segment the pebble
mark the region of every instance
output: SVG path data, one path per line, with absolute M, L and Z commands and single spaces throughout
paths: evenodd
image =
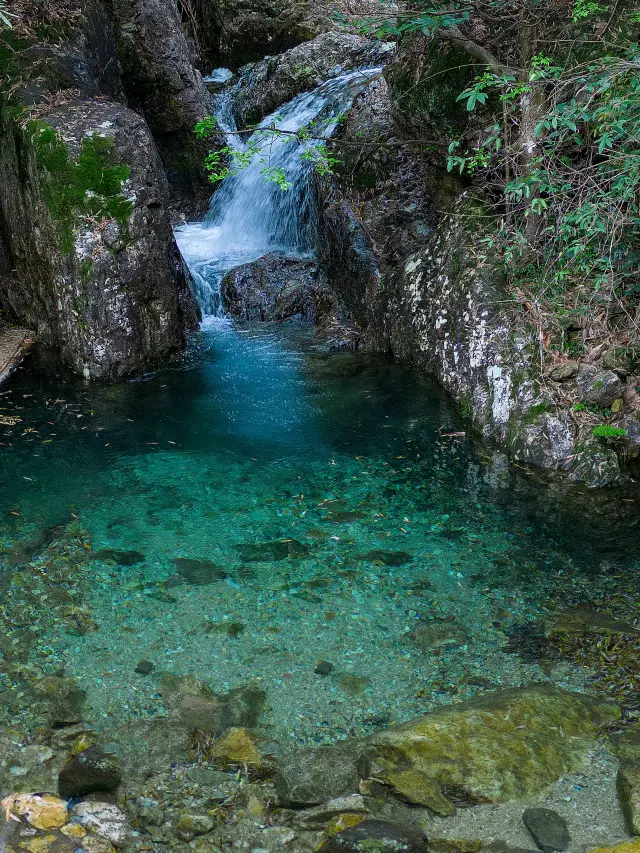
M 333 671 L 334 665 L 330 662 L 323 660 L 318 662 L 315 668 L 314 673 L 323 676 L 327 676 Z
M 154 667 L 153 663 L 147 660 L 142 659 L 138 662 L 135 667 L 135 672 L 142 675 L 150 675 Z

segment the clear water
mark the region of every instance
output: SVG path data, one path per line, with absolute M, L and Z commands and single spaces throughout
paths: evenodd
M 286 144 L 271 139 L 272 155 L 295 175 L 291 195 L 275 196 L 253 167 L 227 182 L 215 196 L 209 221 L 182 228 L 178 238 L 195 276 L 207 321 L 183 360 L 138 380 L 110 386 L 86 386 L 64 378 L 44 378 L 31 364 L 2 389 L 0 413 L 21 417 L 19 425 L 0 427 L 0 642 L 9 662 L 74 677 L 88 691 L 87 721 L 110 732 L 130 718 L 166 714 L 158 689 L 161 672 L 195 676 L 219 691 L 256 682 L 268 692 L 267 729 L 283 740 L 324 742 L 408 718 L 483 689 L 543 680 L 581 689 L 590 673 L 563 662 L 546 671 L 504 649 L 510 629 L 567 603 L 594 603 L 613 588 L 629 590 L 640 576 L 638 491 L 593 494 L 544 484 L 492 453 L 478 450 L 446 396 L 427 378 L 368 354 L 318 355 L 313 348 L 313 330 L 291 326 L 236 327 L 219 316 L 219 277 L 234 265 L 278 247 L 290 252 L 310 251 L 312 213 L 305 171 Z M 347 76 L 282 108 L 282 124 L 295 129 L 314 116 L 336 114 L 353 94 L 356 78 Z M 70 521 L 86 529 L 92 549 L 84 563 L 62 555 L 54 566 L 45 548 Z M 29 723 L 29 709 L 11 673 L 0 668 L 0 696 L 15 694 L 18 704 L 0 701 L 0 722 Z M 421 630 L 441 626 L 440 643 L 416 642 Z M 82 611 L 88 633 L 75 631 L 69 611 Z M 150 677 L 134 673 L 140 658 L 155 664 Z M 315 673 L 319 659 L 334 665 L 328 676 Z

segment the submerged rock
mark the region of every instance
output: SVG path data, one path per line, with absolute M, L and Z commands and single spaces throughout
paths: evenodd
M 256 745 L 256 739 L 245 727 L 230 728 L 219 738 L 214 741 L 207 749 L 207 759 L 223 766 L 232 765 L 247 766 L 255 770 L 265 769 L 267 763 Z
M 189 584 L 200 586 L 212 584 L 225 579 L 230 576 L 228 571 L 209 560 L 188 558 L 175 558 L 173 562 L 179 574 L 186 579 Z
M 527 808 L 523 814 L 523 821 L 539 849 L 545 853 L 553 853 L 567 850 L 571 840 L 565 820 L 556 812 L 547 808 Z
M 295 808 L 318 805 L 339 796 L 357 792 L 360 780 L 368 776 L 368 764 L 359 751 L 348 746 L 339 745 L 298 750 L 285 757 L 280 764 L 274 780 L 280 802 L 283 806 Z
M 415 645 L 424 650 L 436 649 L 442 647 L 466 645 L 469 641 L 469 636 L 461 626 L 454 622 L 438 622 L 419 624 L 410 635 Z
M 612 704 L 579 694 L 541 685 L 500 691 L 434 711 L 422 718 L 376 733 L 367 741 L 373 752 L 374 776 L 412 769 L 441 784 L 444 790 L 451 787 L 469 800 L 479 802 L 505 801 L 543 793 L 559 778 L 571 769 L 580 767 L 594 743 L 600 726 L 619 717 L 619 709 Z
M 305 558 L 310 552 L 309 546 L 294 539 L 284 539 L 279 541 L 250 544 L 238 544 L 234 546 L 241 560 L 247 562 L 275 562 L 290 558 Z
M 618 770 L 617 782 L 618 794 L 629 832 L 634 835 L 640 835 L 640 760 L 629 762 L 623 762 Z
M 548 638 L 565 633 L 573 634 L 577 633 L 596 634 L 606 635 L 611 634 L 633 635 L 640 636 L 640 629 L 636 628 L 633 624 L 605 613 L 582 607 L 577 607 L 572 609 L 560 611 L 552 614 L 545 622 L 545 633 Z
M 127 818 L 123 811 L 116 805 L 102 802 L 81 802 L 74 806 L 72 810 L 73 821 L 107 839 L 116 846 L 120 846 L 125 842 L 129 829 Z
M 47 830 L 58 828 L 67 823 L 69 819 L 66 801 L 48 794 L 24 794 L 10 795 L 2 801 L 1 806 L 5 810 L 7 822 L 13 816 L 17 819 L 24 818 L 34 829 Z
M 143 553 L 133 550 L 101 549 L 94 554 L 95 558 L 100 560 L 112 562 L 120 566 L 132 566 L 144 562 L 146 558 Z
M 403 827 L 385 821 L 369 819 L 338 833 L 324 843 L 320 848 L 321 853 L 369 853 L 374 850 L 378 853 L 426 853 L 429 849 L 426 836 L 411 828 Z
M 120 783 L 122 777 L 118 766 L 113 756 L 106 754 L 98 746 L 91 746 L 71 759 L 61 770 L 58 779 L 58 789 L 60 796 L 67 798 L 79 797 L 94 792 L 110 792 L 115 790 Z
M 264 706 L 266 695 L 260 688 L 249 686 L 235 689 L 226 694 L 215 694 L 209 686 L 189 676 L 181 677 L 166 674 L 161 680 L 160 688 L 166 705 L 173 720 L 190 731 L 198 730 L 218 736 L 230 728 L 252 728 L 256 726 Z
M 406 552 L 398 551 L 373 550 L 361 556 L 360 559 L 382 564 L 391 567 L 399 567 L 413 561 L 413 556 Z
M 52 676 L 47 676 L 34 686 L 33 691 L 36 697 L 43 705 L 51 726 L 58 726 L 69 725 L 81 722 L 83 718 L 84 705 L 86 697 L 86 691 L 78 687 L 75 681 L 71 678 Z

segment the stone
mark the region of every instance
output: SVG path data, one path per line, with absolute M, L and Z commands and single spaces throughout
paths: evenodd
M 574 361 L 567 361 L 555 366 L 550 370 L 549 375 L 551 379 L 557 382 L 563 382 L 576 376 L 579 370 L 579 363 Z
M 455 814 L 456 809 L 452 802 L 443 795 L 440 783 L 415 770 L 405 770 L 389 773 L 383 777 L 383 781 L 395 790 L 399 795 L 412 804 L 425 806 L 440 816 L 446 817 Z
M 323 676 L 327 676 L 331 673 L 335 666 L 330 662 L 324 660 L 320 660 L 316 665 L 314 670 L 315 674 Z
M 567 850 L 571 840 L 567 825 L 563 818 L 556 812 L 547 808 L 527 808 L 523 814 L 523 820 L 537 847 L 544 853 L 554 853 L 554 851 L 563 851 Z
M 96 746 L 92 746 L 73 757 L 60 771 L 58 779 L 58 789 L 60 796 L 67 798 L 79 797 L 94 792 L 112 792 L 119 786 L 122 777 L 118 766 L 113 756 L 107 754 Z
M 6 797 L 1 804 L 7 815 L 7 821 L 12 814 L 17 818 L 23 818 L 36 829 L 45 830 L 55 829 L 64 826 L 69 820 L 67 804 L 63 799 L 47 794 L 17 794 Z
M 170 711 L 172 717 L 182 726 L 191 731 L 198 730 L 210 732 L 217 736 L 230 727 L 252 728 L 257 725 L 264 706 L 266 695 L 262 689 L 250 686 L 235 689 L 226 694 L 216 695 L 208 685 L 189 676 L 181 677 L 167 674 L 161 678 L 160 687 L 164 701 Z
M 378 777 L 410 769 L 417 770 L 426 777 L 461 791 L 472 802 L 498 802 L 544 794 L 555 781 L 569 771 L 578 769 L 584 762 L 598 735 L 601 725 L 619 719 L 620 711 L 615 705 L 583 695 L 543 685 L 535 685 L 527 688 L 514 688 L 486 694 L 461 703 L 436 709 L 425 716 L 374 734 L 366 742 L 373 764 L 373 775 Z
M 234 546 L 241 560 L 245 562 L 275 562 L 290 558 L 302 558 L 307 557 L 310 551 L 309 546 L 294 539 L 285 539 L 272 542 L 266 542 L 251 544 L 238 544 Z
M 82 850 L 88 853 L 115 853 L 115 849 L 111 842 L 105 838 L 98 836 L 87 835 L 82 840 Z
M 602 408 L 610 406 L 613 401 L 623 395 L 624 389 L 624 384 L 616 373 L 610 370 L 599 370 L 591 365 L 582 365 L 578 374 L 578 384 L 582 399 L 595 404 Z
M 640 839 L 635 839 L 623 842 L 615 846 L 609 846 L 611 847 L 604 846 L 592 849 L 588 853 L 640 853 Z
M 186 558 L 176 558 L 173 561 L 179 574 L 190 584 L 198 586 L 210 585 L 216 583 L 229 577 L 229 572 L 224 569 L 213 562 L 209 560 Z
M 582 633 L 607 635 L 616 634 L 640 636 L 640 630 L 628 621 L 613 617 L 608 614 L 581 607 L 577 607 L 566 610 L 557 611 L 545 620 L 545 636 L 550 637 L 565 633 Z
M 280 804 L 286 807 L 304 807 L 318 805 L 333 798 L 358 791 L 359 782 L 368 775 L 367 760 L 357 751 L 341 745 L 304 749 L 295 751 L 282 759 L 274 780 Z
M 371 681 L 370 677 L 366 676 L 361 676 L 351 673 L 345 673 L 340 675 L 337 681 L 339 687 L 347 694 L 353 696 L 359 695 L 364 692 L 369 685 Z
M 466 645 L 469 641 L 469 637 L 463 628 L 454 622 L 434 622 L 432 623 L 421 623 L 413 631 L 410 636 L 414 643 L 420 648 L 424 650 L 430 650 L 445 647 L 452 647 Z
M 604 353 L 602 361 L 604 367 L 617 373 L 623 377 L 634 372 L 640 358 L 640 348 L 627 346 L 618 346 L 610 348 Z
M 44 703 L 46 713 L 50 723 L 54 727 L 71 725 L 82 721 L 86 692 L 78 686 L 72 678 L 48 676 L 36 684 L 33 689 L 36 697 Z
M 116 805 L 107 803 L 91 801 L 93 802 L 81 802 L 72 808 L 72 815 L 73 821 L 107 839 L 116 847 L 120 846 L 125 842 L 129 829 L 127 818 L 123 811 Z
M 216 822 L 210 815 L 195 813 L 184 811 L 179 814 L 174 822 L 174 829 L 177 836 L 184 841 L 191 841 L 194 837 L 207 834 L 215 827 Z
M 373 550 L 361 556 L 360 559 L 391 567 L 398 567 L 412 562 L 413 556 L 407 552 L 399 551 Z
M 326 841 L 319 849 L 323 853 L 374 853 L 427 853 L 428 847 L 426 836 L 413 829 L 403 827 L 384 821 L 372 819 L 368 819 L 355 826 L 345 829 Z
M 362 821 L 370 811 L 365 798 L 362 794 L 352 794 L 332 799 L 318 807 L 306 809 L 294 818 L 294 826 L 306 830 L 320 830 L 328 826 L 332 821 L 347 815 L 359 815 Z
M 143 553 L 133 550 L 101 549 L 94 554 L 95 558 L 103 561 L 112 562 L 119 566 L 127 567 L 142 563 L 147 559 Z
M 477 853 L 481 848 L 485 850 L 489 849 L 489 846 L 484 845 L 481 841 L 477 840 L 463 839 L 446 839 L 429 837 L 429 849 L 431 853 Z M 508 853 L 505 849 L 504 853 Z M 524 851 L 519 852 L 524 853 Z
M 331 837 L 339 833 L 348 828 L 357 826 L 365 820 L 365 816 L 363 814 L 347 812 L 337 815 L 330 820 L 325 829 L 325 837 Z
M 144 659 L 138 662 L 135 667 L 134 671 L 138 674 L 145 675 L 149 675 L 153 670 L 154 666 L 152 662 Z
M 74 839 L 81 839 L 87 836 L 87 830 L 79 824 L 75 823 L 68 823 L 59 830 L 68 837 Z
M 246 765 L 254 769 L 264 769 L 266 761 L 256 746 L 256 738 L 245 728 L 239 727 L 237 728 L 230 728 L 219 738 L 215 740 L 207 750 L 207 759 L 222 765 Z
M 629 833 L 640 837 L 640 760 L 629 762 L 621 763 L 617 776 L 617 783 L 618 795 Z

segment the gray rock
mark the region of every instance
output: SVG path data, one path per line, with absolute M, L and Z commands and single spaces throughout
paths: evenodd
M 283 758 L 275 777 L 275 786 L 281 805 L 288 807 L 302 807 L 318 805 L 336 797 L 357 792 L 360 780 L 368 774 L 368 760 L 350 747 L 332 746 L 299 750 Z
M 364 821 L 357 826 L 346 829 L 329 839 L 319 848 L 322 853 L 367 853 L 367 851 L 376 851 L 376 853 L 427 853 L 429 848 L 426 836 L 414 829 L 400 826 L 384 821 L 372 819 Z
M 578 374 L 578 383 L 582 399 L 605 408 L 624 393 L 624 384 L 616 373 L 610 370 L 599 370 L 591 365 L 582 365 Z
M 557 812 L 546 808 L 527 808 L 523 814 L 523 820 L 537 847 L 544 853 L 554 853 L 554 851 L 566 851 L 571 839 L 565 820 Z
M 96 792 L 112 792 L 119 786 L 122 777 L 118 765 L 113 756 L 105 754 L 99 747 L 93 746 L 75 756 L 61 769 L 58 779 L 58 791 L 61 797 L 66 798 L 77 797 Z
M 135 673 L 143 675 L 148 675 L 152 672 L 154 667 L 153 663 L 147 660 L 140 660 L 135 667 Z
M 78 686 L 72 678 L 48 676 L 36 684 L 33 689 L 36 699 L 42 703 L 50 724 L 55 727 L 71 725 L 82 721 L 86 692 Z
M 557 382 L 565 381 L 576 376 L 579 370 L 579 363 L 574 361 L 568 361 L 553 367 L 549 374 L 550 378 Z

